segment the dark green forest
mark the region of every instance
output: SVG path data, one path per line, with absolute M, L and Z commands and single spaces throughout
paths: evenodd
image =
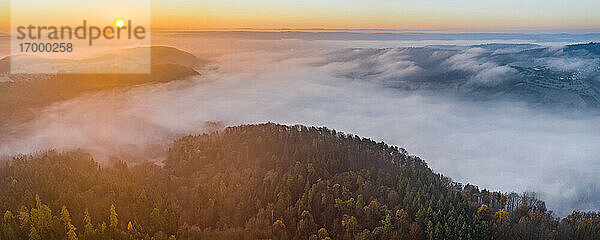
M 597 213 L 575 212 L 563 219 L 556 218 L 532 192 L 522 194 L 493 192 L 470 185 L 463 185 L 432 171 L 422 159 L 408 154 L 404 149 L 324 128 L 270 124 L 233 126 L 210 134 L 183 137 L 173 143 L 164 162 L 128 165 L 126 159 L 112 159 L 107 163 L 99 164 L 90 155 L 80 151 L 64 152 L 49 151 L 33 155 L 19 156 L 2 164 L 0 171 L 0 204 L 1 218 L 0 239 L 296 239 L 498 239 L 600 239 L 600 219 Z

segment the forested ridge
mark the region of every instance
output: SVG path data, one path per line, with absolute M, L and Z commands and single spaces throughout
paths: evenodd
M 46 152 L 30 156 L 19 156 L 0 167 L 0 209 L 2 213 L 0 239 L 315 239 L 600 239 L 600 220 L 597 213 L 575 212 L 563 219 L 557 219 L 533 193 L 520 194 L 493 192 L 470 185 L 463 185 L 431 170 L 424 161 L 397 147 L 324 128 L 270 124 L 231 127 L 209 134 L 184 137 L 174 142 L 164 163 L 147 163 L 129 166 L 122 160 L 112 158 L 110 166 L 101 165 L 85 152 Z

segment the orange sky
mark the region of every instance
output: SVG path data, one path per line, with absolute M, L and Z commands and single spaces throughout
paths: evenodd
M 369 1 L 357 0 L 314 0 L 292 1 L 245 0 L 152 0 L 152 28 L 167 29 L 184 29 L 188 30 L 201 29 L 245 28 L 266 29 L 292 28 L 299 29 L 309 28 L 348 29 L 442 30 L 600 30 L 600 5 L 594 0 L 582 0 L 575 2 L 568 2 L 560 0 L 538 0 L 520 1 L 516 0 L 494 1 L 456 0 L 452 1 L 438 0 L 422 1 L 388 0 Z M 8 0 L 0 0 L 0 24 L 0 28 L 5 29 L 9 27 Z M 50 17 L 45 7 L 31 8 L 31 15 L 39 18 Z M 76 10 L 73 14 L 83 15 L 74 18 L 82 18 L 90 14 L 101 15 L 93 11 Z M 119 8 L 110 8 L 116 12 L 103 15 L 118 15 Z M 127 6 L 120 8 L 130 11 L 136 7 Z M 75 0 L 59 0 L 69 2 L 79 2 Z M 61 11 L 60 16 L 67 14 Z M 128 0 L 132 1 L 147 1 L 145 0 Z
M 0 0 L 0 16 L 3 16 L 1 17 L 0 18 L 0 30 L 5 31 L 6 31 L 9 29 L 10 15 L 9 16 L 10 11 L 8 2 L 6 0 L 2 0 L 1 2 Z
M 369 1 L 359 0 L 308 0 L 298 1 L 246 0 L 220 0 L 216 1 L 200 0 L 172 0 L 168 1 L 157 0 L 153 1 L 153 27 L 158 28 L 185 29 L 243 28 L 343 28 L 415 30 L 499 30 L 600 29 L 600 4 L 595 0 L 564 1 L 560 0 L 506 0 L 502 1 L 470 0 L 430 0 L 426 1 L 384 0 Z

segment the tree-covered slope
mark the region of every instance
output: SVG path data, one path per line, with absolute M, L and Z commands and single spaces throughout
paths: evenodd
M 597 239 L 600 221 L 595 213 L 575 213 L 559 222 L 533 194 L 505 194 L 483 190 L 471 185 L 464 186 L 430 170 L 425 162 L 400 148 L 324 128 L 263 124 L 231 127 L 219 132 L 182 138 L 173 143 L 166 161 L 160 165 L 151 163 L 129 166 L 115 158 L 111 167 L 102 167 L 87 154 L 77 152 L 63 153 L 48 152 L 34 156 L 19 156 L 0 168 L 0 209 L 4 214 L 0 231 L 0 239 L 152 239 L 327 239 Z

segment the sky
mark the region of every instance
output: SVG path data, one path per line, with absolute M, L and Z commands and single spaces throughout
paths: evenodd
M 177 28 L 274 28 L 377 28 L 407 30 L 521 30 L 542 29 L 547 30 L 570 29 L 592 29 L 600 24 L 600 15 L 596 14 L 600 8 L 600 4 L 591 0 L 576 1 L 543 0 L 519 1 L 515 0 L 493 1 L 460 0 L 454 1 L 431 0 L 425 1 L 387 0 L 374 1 L 354 0 L 325 0 L 279 1 L 256 0 L 244 1 L 237 0 L 205 1 L 173 0 L 175 1 L 155 1 L 153 8 L 155 27 Z M 170 18 L 175 21 L 164 21 Z
M 150 0 L 152 5 L 152 24 L 154 28 L 167 29 L 183 29 L 188 30 L 241 28 L 270 29 L 290 28 L 295 29 L 315 28 L 336 29 L 383 29 L 406 30 L 450 30 L 469 31 L 556 30 L 598 30 L 600 25 L 600 4 L 593 0 L 568 1 L 556 0 L 533 0 L 523 1 L 515 0 L 493 1 L 471 0 L 456 0 L 452 1 L 434 0 L 421 1 L 391 0 L 368 1 L 362 0 L 313 0 L 291 1 L 247 0 Z M 78 15 L 98 12 L 86 10 L 87 5 L 75 0 L 50 0 L 51 2 L 78 3 L 82 10 L 69 7 L 72 11 L 57 10 L 61 17 L 70 14 Z M 5 28 L 9 26 L 8 8 L 10 0 L 0 0 L 0 13 L 3 17 L 0 21 L 0 27 Z M 127 0 L 122 0 L 120 4 L 111 4 L 109 15 L 124 10 L 130 11 L 137 8 L 126 5 Z M 47 7 L 39 7 L 31 6 L 31 17 L 36 16 L 40 18 L 51 17 Z M 36 3 L 49 1 L 12 0 L 16 2 L 30 1 Z M 133 2 L 148 1 L 144 0 L 128 0 Z

